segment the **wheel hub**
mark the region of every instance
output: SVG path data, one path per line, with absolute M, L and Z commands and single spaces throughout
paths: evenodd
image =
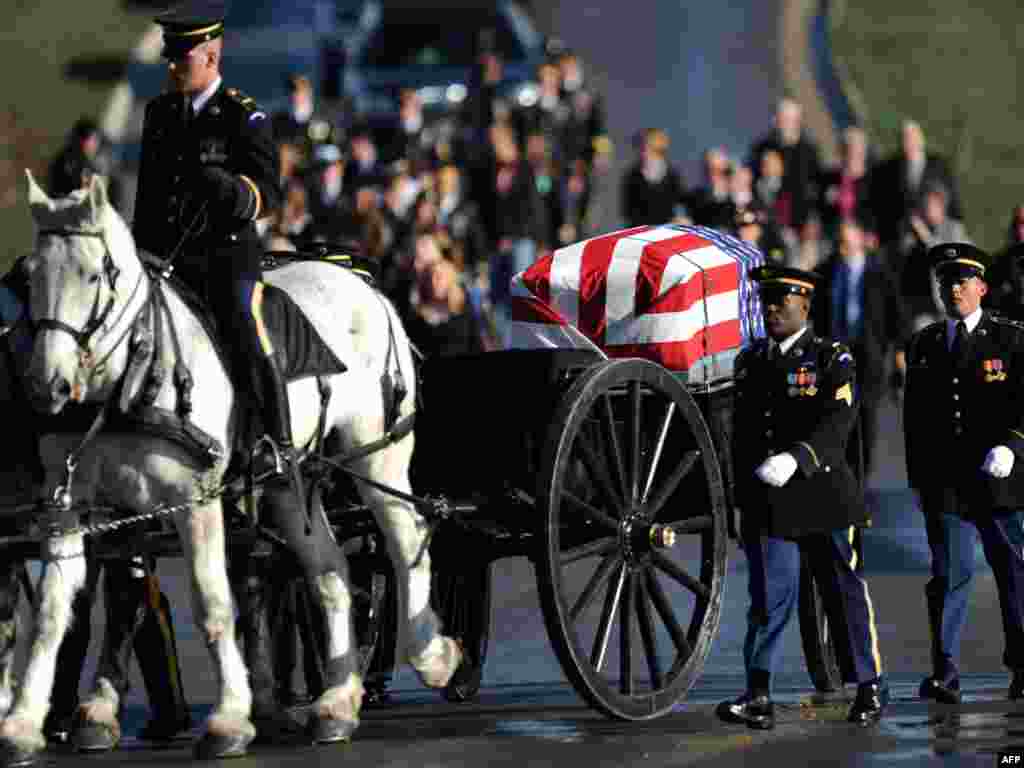
M 669 549 L 675 546 L 677 538 L 676 531 L 670 526 L 651 522 L 642 513 L 630 513 L 620 523 L 619 535 L 623 554 L 626 562 L 632 565 L 638 565 L 647 560 L 653 551 L 663 549 Z

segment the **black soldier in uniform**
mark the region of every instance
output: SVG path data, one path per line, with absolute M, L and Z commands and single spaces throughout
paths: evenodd
M 967 614 L 978 537 L 992 569 L 1001 601 L 1005 638 L 1004 664 L 1012 671 L 1009 699 L 1024 699 L 1024 397 L 1024 326 L 982 310 L 981 301 L 987 291 L 985 276 L 988 258 L 982 250 L 963 242 L 933 246 L 930 253 L 948 318 L 918 331 L 908 346 L 904 420 L 908 475 L 911 487 L 919 492 L 932 556 L 932 577 L 925 587 L 931 629 L 933 672 L 921 685 L 920 696 L 949 704 L 960 701 L 959 673 L 956 662 L 962 630 Z
M 797 600 L 802 551 L 807 554 L 836 640 L 840 666 L 845 681 L 858 683 L 857 694 L 847 719 L 865 726 L 878 720 L 888 700 L 888 690 L 883 679 L 872 606 L 862 566 L 853 547 L 854 527 L 866 523 L 868 514 L 858 482 L 846 460 L 846 444 L 857 415 L 857 403 L 854 360 L 847 346 L 814 336 L 807 322 L 818 274 L 766 264 L 751 273 L 759 283 L 768 337 L 743 350 L 736 363 L 737 398 L 733 447 L 737 501 L 742 515 L 741 534 L 749 565 L 750 612 L 744 649 L 747 689 L 737 700 L 724 702 L 716 710 L 722 720 L 767 730 L 775 726 L 771 687 L 780 641 Z

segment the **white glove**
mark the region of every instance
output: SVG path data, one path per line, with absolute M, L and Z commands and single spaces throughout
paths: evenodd
M 765 483 L 777 487 L 782 487 L 789 481 L 798 468 L 797 460 L 789 453 L 782 453 L 770 457 L 761 464 L 755 472 L 756 476 Z
M 997 479 L 1002 479 L 1008 477 L 1011 473 L 1015 460 L 1015 456 L 1012 450 L 1005 446 L 996 446 L 989 451 L 981 468 L 982 471 Z

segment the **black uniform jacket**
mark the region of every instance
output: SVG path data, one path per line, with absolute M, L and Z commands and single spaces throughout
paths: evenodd
M 1024 325 L 985 312 L 970 337 L 968 364 L 958 371 L 952 364 L 945 320 L 930 325 L 914 335 L 908 348 L 904 422 L 909 483 L 927 501 L 936 500 L 948 511 L 956 513 L 962 503 L 974 514 L 1024 507 Z M 996 480 L 980 469 L 989 450 L 1000 445 L 1011 448 L 1016 458 L 1010 477 Z
M 146 107 L 133 230 L 138 246 L 165 259 L 182 239 L 205 192 L 199 185 L 199 174 L 205 166 L 221 167 L 248 190 L 255 190 L 256 206 L 249 205 L 244 216 L 210 218 L 198 237 L 191 236 L 178 260 L 194 258 L 238 258 L 239 253 L 252 253 L 258 265 L 259 239 L 253 221 L 267 215 L 279 205 L 281 194 L 278 180 L 276 151 L 269 119 L 249 97 L 222 84 L 195 118 L 188 123 L 185 97 L 176 93 L 167 93 L 151 101 Z
M 753 515 L 765 536 L 791 537 L 831 531 L 868 522 L 868 514 L 859 482 L 846 461 L 846 446 L 859 406 L 855 385 L 855 364 L 850 350 L 844 345 L 814 336 L 809 328 L 784 355 L 769 359 L 770 342 L 764 338 L 743 350 L 735 362 L 737 391 L 734 424 L 733 454 L 738 504 L 748 526 Z M 778 489 L 761 481 L 754 472 L 768 457 L 785 452 L 793 454 L 799 468 L 785 485 Z

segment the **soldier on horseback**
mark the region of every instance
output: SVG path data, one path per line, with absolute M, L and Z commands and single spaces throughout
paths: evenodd
M 285 473 L 281 484 L 291 484 L 296 504 L 305 505 L 292 437 L 286 384 L 263 320 L 262 250 L 255 223 L 277 207 L 281 198 L 270 119 L 252 99 L 223 83 L 220 67 L 226 3 L 197 0 L 181 4 L 155 17 L 164 30 L 164 57 L 168 60 L 169 90 L 149 103 L 146 109 L 133 233 L 140 248 L 172 263 L 176 275 L 209 304 L 228 355 L 231 375 L 244 403 L 254 396 L 265 423 L 264 430 L 279 448 Z M 259 436 L 258 425 L 252 425 L 247 434 Z

